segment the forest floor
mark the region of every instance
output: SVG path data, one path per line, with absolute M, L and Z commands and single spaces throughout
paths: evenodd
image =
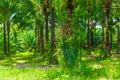
M 22 53 L 13 55 L 10 57 L 5 57 L 4 59 L 0 60 L 0 80 L 87 80 L 85 79 L 90 80 L 120 80 L 120 58 L 118 56 L 120 55 L 115 55 L 110 58 L 104 59 L 102 59 L 98 57 L 89 55 L 82 58 L 82 65 L 81 63 L 80 68 L 72 72 L 68 73 L 67 70 L 65 73 L 65 70 L 61 69 L 61 67 L 57 65 L 47 65 L 48 63 L 48 61 L 42 61 L 42 58 L 39 56 L 34 55 L 34 53 L 30 52 L 26 52 Z
M 32 52 L 23 52 L 25 53 L 21 53 L 13 55 L 9 57 L 6 57 L 2 60 L 0 60 L 0 65 L 5 66 L 9 66 L 17 68 L 34 68 L 45 69 L 53 67 L 60 67 L 57 65 L 48 65 L 48 61 L 47 60 L 43 60 L 43 58 L 37 55 L 37 56 Z

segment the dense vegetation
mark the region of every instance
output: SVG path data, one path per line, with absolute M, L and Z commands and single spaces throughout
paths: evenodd
M 120 79 L 120 58 L 119 60 L 120 54 L 120 0 L 0 0 L 0 66 L 0 79 L 3 80 L 19 80 L 17 79 L 24 80 L 39 80 L 43 79 L 48 80 L 69 80 L 104 79 Z

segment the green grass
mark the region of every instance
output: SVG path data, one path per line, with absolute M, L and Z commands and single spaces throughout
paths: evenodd
M 19 69 L 10 67 L 0 66 L 0 80 L 37 80 L 44 79 L 45 75 L 46 76 L 43 70 L 35 69 Z
M 112 80 L 120 79 L 120 69 L 117 69 L 117 67 L 109 66 L 109 68 L 98 68 L 92 69 L 90 68 L 83 71 L 85 72 L 81 73 L 77 72 L 79 71 L 67 72 L 66 70 L 64 71 L 61 69 L 53 68 L 45 69 L 41 70 L 43 69 L 33 68 L 22 68 L 24 69 L 10 67 L 4 66 L 0 66 L 0 80 L 109 80 L 107 79 Z
M 42 57 L 39 56 L 34 54 L 33 52 L 23 52 L 25 53 L 21 53 L 14 55 L 13 55 L 10 57 L 6 57 L 2 60 L 0 60 L 0 80 L 119 80 L 120 78 L 120 59 L 118 58 L 109 58 L 102 60 L 103 59 L 91 58 L 83 58 L 82 64 L 81 62 L 78 67 L 79 68 L 67 69 L 60 67 L 60 65 L 48 65 L 48 63 L 47 61 L 43 61 Z

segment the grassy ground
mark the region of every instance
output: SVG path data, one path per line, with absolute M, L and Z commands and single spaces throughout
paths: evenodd
M 39 56 L 34 55 L 34 53 L 30 52 L 32 53 L 24 52 L 26 53 L 22 53 L 15 55 L 10 56 L 12 57 L 5 57 L 4 59 L 0 60 L 0 80 L 119 80 L 120 78 L 120 59 L 115 57 L 104 59 L 105 60 L 101 59 L 92 57 L 83 57 L 83 62 L 79 64 L 78 68 L 73 70 L 70 70 L 64 69 L 57 65 L 46 65 L 49 63 L 46 61 L 43 62 L 41 57 Z

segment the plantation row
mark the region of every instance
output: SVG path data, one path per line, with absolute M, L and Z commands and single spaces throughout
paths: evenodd
M 2 56 L 7 55 L 15 54 L 26 51 L 35 52 L 48 60 L 51 63 L 58 63 L 60 57 L 61 58 L 62 58 L 66 66 L 76 66 L 77 64 L 81 59 L 82 55 L 86 55 L 94 53 L 94 54 L 99 56 L 106 57 L 112 56 L 113 52 L 119 54 L 120 52 L 120 23 L 119 25 L 120 19 L 120 1 L 118 0 L 22 0 L 24 1 L 19 0 L 13 1 L 15 0 L 1 0 L 0 3 L 0 49 L 0 53 Z

